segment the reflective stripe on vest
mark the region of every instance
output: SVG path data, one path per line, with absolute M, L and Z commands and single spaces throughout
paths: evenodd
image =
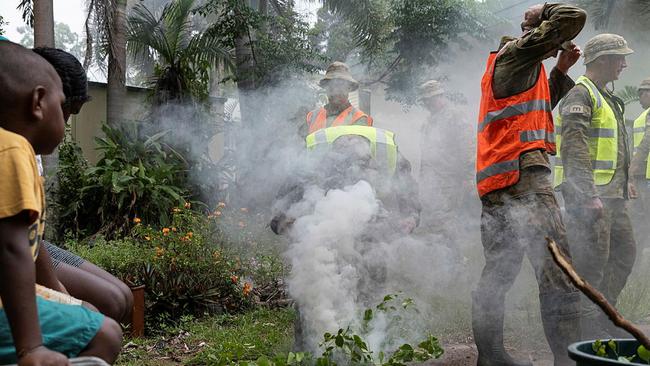
M 592 111 L 591 124 L 588 131 L 589 143 L 589 150 L 592 161 L 592 166 L 595 185 L 604 185 L 609 184 L 614 175 L 617 163 L 618 141 L 618 125 L 614 111 L 601 94 L 597 87 L 585 76 L 581 76 L 575 84 L 583 85 L 588 90 L 594 107 Z M 556 141 L 558 152 L 555 160 L 554 177 L 554 186 L 557 187 L 564 181 L 564 173 L 560 153 L 562 139 L 561 135 L 562 125 L 562 121 L 561 116 L 555 118 L 557 132 Z
M 646 109 L 634 122 L 633 128 L 633 132 L 634 148 L 636 149 L 641 143 L 645 135 L 646 125 L 648 116 L 650 109 Z M 646 179 L 650 179 L 650 152 L 646 158 Z
M 330 126 L 327 125 L 327 113 L 325 107 L 309 112 L 307 115 L 307 121 L 309 129 L 309 134 L 323 128 L 340 126 L 353 125 L 360 119 L 365 117 L 367 121 L 367 126 L 372 126 L 373 122 L 372 118 L 367 115 L 363 112 L 352 106 L 350 106 L 340 113 L 332 122 Z
M 366 138 L 370 143 L 371 152 L 374 158 L 381 162 L 386 162 L 388 169 L 391 174 L 395 172 L 397 165 L 397 146 L 394 140 L 394 133 L 390 131 L 374 127 L 353 125 L 351 126 L 344 126 L 330 127 L 318 130 L 310 134 L 306 138 L 306 147 L 311 150 L 321 144 L 326 144 L 330 145 L 340 137 L 354 135 Z
M 497 54 L 492 52 L 487 61 L 487 66 L 481 84 L 482 96 L 477 128 L 478 134 L 476 169 L 477 188 L 480 196 L 516 184 L 519 179 L 519 158 L 522 153 L 532 150 L 544 150 L 551 154 L 555 153 L 555 139 L 552 119 L 550 91 L 544 66 L 540 64 L 538 78 L 535 84 L 529 89 L 519 94 L 504 98 L 495 98 L 492 91 L 493 75 Z

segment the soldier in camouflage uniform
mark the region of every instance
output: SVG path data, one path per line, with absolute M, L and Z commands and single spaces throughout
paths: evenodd
M 632 201 L 632 207 L 633 213 L 632 218 L 639 247 L 645 248 L 649 247 L 650 231 L 650 215 L 650 171 L 648 163 L 648 157 L 650 153 L 650 78 L 642 81 L 638 89 L 639 97 L 639 101 L 644 111 L 637 119 L 634 124 L 634 155 L 631 163 L 630 174 L 633 178 L 639 199 Z
M 616 80 L 626 66 L 625 56 L 632 53 L 623 37 L 612 34 L 601 34 L 589 40 L 585 46 L 586 74 L 577 80 L 577 84 L 565 97 L 560 106 L 561 139 L 559 139 L 561 160 L 556 167 L 556 185 L 560 185 L 566 207 L 568 232 L 572 255 L 577 271 L 613 304 L 624 286 L 634 264 L 636 248 L 626 201 L 634 195 L 629 186 L 630 149 L 624 116 L 624 103 L 606 88 L 607 84 Z M 609 322 L 599 308 L 585 297 L 582 306 L 582 325 L 583 337 L 590 339 L 609 336 L 607 329 Z
M 503 330 L 505 296 L 520 271 L 523 259 L 526 254 L 534 269 L 538 283 L 542 322 L 547 340 L 554 355 L 555 366 L 575 364 L 567 357 L 567 346 L 579 338 L 579 294 L 553 261 L 546 247 L 545 237 L 551 237 L 568 252 L 565 229 L 550 179 L 551 170 L 548 152 L 542 149 L 534 149 L 520 153 L 518 160 L 518 181 L 513 185 L 487 193 L 481 197 L 482 206 L 481 233 L 486 263 L 476 289 L 473 293 L 472 324 L 475 341 L 479 352 L 478 366 L 532 365 L 528 362 L 513 360 L 503 348 Z M 549 112 L 574 84 L 567 74 L 568 70 L 579 58 L 580 50 L 568 41 L 576 37 L 585 24 L 587 14 L 581 9 L 567 4 L 547 4 L 530 7 L 522 24 L 523 35 L 518 38 L 504 37 L 496 54 L 492 76 L 486 72 L 485 77 L 491 77 L 492 91 L 483 90 L 484 96 L 489 92 L 499 101 L 522 94 L 539 84 L 542 60 L 559 55 L 558 60 L 548 79 L 550 94 Z M 518 110 L 516 105 L 505 109 L 516 114 Z M 477 175 L 478 184 L 482 184 L 480 170 Z
M 462 243 L 457 243 L 459 233 L 465 233 L 470 217 L 479 209 L 474 194 L 470 193 L 474 190 L 474 163 L 475 139 L 472 126 L 466 115 L 453 104 L 447 97 L 441 83 L 435 80 L 430 80 L 419 86 L 419 104 L 430 113 L 422 125 L 420 136 L 420 160 L 419 181 L 421 201 L 425 203 L 422 214 L 422 221 L 420 227 L 427 231 L 442 235 L 445 242 L 454 250 Z

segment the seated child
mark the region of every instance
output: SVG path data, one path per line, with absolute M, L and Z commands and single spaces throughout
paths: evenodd
M 17 362 L 21 365 L 68 365 L 67 357 L 96 356 L 111 364 L 120 352 L 121 330 L 115 321 L 85 307 L 79 300 L 47 288 L 57 280 L 43 275 L 43 270 L 35 259 L 40 251 L 45 222 L 45 202 L 43 185 L 36 166 L 35 154 L 50 154 L 62 140 L 64 132 L 64 121 L 62 109 L 65 99 L 60 78 L 50 64 L 32 51 L 8 41 L 0 41 L 0 276 L 0 364 Z

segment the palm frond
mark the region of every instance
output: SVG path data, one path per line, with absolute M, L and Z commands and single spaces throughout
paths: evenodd
M 639 96 L 638 92 L 637 87 L 631 86 L 626 86 L 622 88 L 624 89 L 616 90 L 615 95 L 621 99 L 627 105 L 634 102 L 638 102 L 639 100 Z
M 178 50 L 186 47 L 189 40 L 191 26 L 190 17 L 191 13 L 194 8 L 195 0 L 174 0 L 165 6 L 163 10 L 160 18 L 164 26 L 167 40 L 170 50 Z
M 579 0 L 577 4 L 586 10 L 594 26 L 597 30 L 607 28 L 609 24 L 617 4 L 621 2 L 620 0 Z
M 22 18 L 25 23 L 30 27 L 33 27 L 34 18 L 33 5 L 33 0 L 21 0 L 17 8 L 19 10 L 22 12 Z
M 382 42 L 391 30 L 391 25 L 387 23 L 389 8 L 388 3 L 384 0 L 359 0 L 355 1 L 343 0 L 323 0 L 325 6 L 332 12 L 346 19 L 353 29 L 355 34 L 355 40 L 356 46 L 360 46 L 367 50 L 377 50 Z
M 176 60 L 173 50 L 170 46 L 162 24 L 162 19 L 155 16 L 148 8 L 140 3 L 133 8 L 132 13 L 128 19 L 127 38 L 128 50 L 134 58 L 146 58 L 154 51 L 167 62 L 172 63 Z
M 194 64 L 209 63 L 207 64 L 213 65 L 222 64 L 227 71 L 232 71 L 234 65 L 232 61 L 233 57 L 232 51 L 223 46 L 219 39 L 209 32 L 205 32 L 191 38 L 189 43 L 182 53 L 182 57 Z

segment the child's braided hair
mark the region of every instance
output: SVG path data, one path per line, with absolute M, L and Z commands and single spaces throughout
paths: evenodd
M 87 94 L 88 90 L 88 83 L 85 70 L 76 57 L 69 53 L 60 49 L 45 47 L 37 47 L 32 50 L 48 61 L 54 68 L 62 80 L 63 88 L 67 103 L 76 102 L 80 102 L 84 103 L 90 100 L 90 96 Z

